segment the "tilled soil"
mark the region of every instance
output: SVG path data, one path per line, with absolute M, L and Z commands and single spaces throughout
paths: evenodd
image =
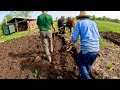
M 47 58 L 46 60 L 45 54 L 39 35 L 36 35 L 32 36 L 24 36 L 20 38 L 0 43 L 0 79 L 77 79 L 79 75 L 79 73 L 77 65 L 75 60 L 76 60 L 79 49 L 80 51 L 79 45 L 74 46 L 74 48 L 72 48 L 71 52 L 67 52 L 65 43 L 64 38 L 60 38 L 59 36 L 55 36 L 53 39 L 54 41 L 53 43 L 54 47 L 54 51 L 52 54 L 52 64 L 48 63 Z M 119 70 L 120 64 L 120 49 L 118 45 L 113 46 L 112 47 L 110 43 L 109 46 L 104 48 L 101 48 L 100 54 L 101 56 L 97 58 L 97 59 L 94 64 L 92 70 L 92 74 L 96 79 L 115 78 L 120 78 L 120 73 L 119 75 L 120 69 Z M 108 63 L 112 63 L 112 64 L 111 68 L 106 67 L 106 66 Z M 74 55 L 73 53 L 74 51 Z
M 101 32 L 101 34 L 103 37 L 104 38 L 109 40 L 114 43 L 118 45 L 120 45 L 120 33 L 112 32 Z
M 57 36 L 55 36 L 53 46 L 54 44 L 54 53 L 52 53 L 52 62 L 53 63 L 49 64 L 45 56 L 45 52 L 44 52 L 43 48 L 39 35 L 34 35 L 36 36 L 25 36 L 21 38 L 17 39 L 13 39 L 13 40 L 0 43 L 0 78 L 3 79 L 33 79 L 37 78 L 44 79 L 74 79 L 78 77 L 79 73 L 78 74 L 78 69 L 71 54 L 66 51 L 66 46 L 63 46 L 63 42 L 64 44 L 65 42 Z
M 92 71 L 92 75 L 97 79 L 120 79 L 120 46 L 114 45 L 113 47 L 113 44 L 109 43 L 110 44 L 106 45 L 106 47 L 101 48 L 100 51 L 100 57 L 97 58 L 93 65 Z

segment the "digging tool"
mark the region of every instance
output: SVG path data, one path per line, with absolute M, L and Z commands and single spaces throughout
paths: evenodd
M 79 45 L 81 44 L 77 43 L 74 44 L 70 42 L 67 47 L 67 50 L 68 52 L 71 51 L 72 47 L 75 45 Z

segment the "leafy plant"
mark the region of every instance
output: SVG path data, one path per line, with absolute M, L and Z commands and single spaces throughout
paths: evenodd
M 111 69 L 113 65 L 114 64 L 110 63 L 106 65 L 106 67 L 107 69 Z
M 41 73 L 37 70 L 34 70 L 33 75 L 35 78 L 39 78 L 40 74 Z
M 38 76 L 38 71 L 36 69 L 33 73 L 34 77 L 37 78 Z

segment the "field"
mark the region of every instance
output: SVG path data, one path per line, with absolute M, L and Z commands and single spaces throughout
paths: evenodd
M 4 36 L 0 37 L 0 42 L 1 40 L 0 47 L 0 78 L 3 79 L 77 79 L 79 75 L 78 68 L 76 62 L 76 58 L 80 49 L 78 44 L 74 45 L 74 46 L 70 52 L 67 52 L 66 49 L 67 42 L 70 38 L 68 30 L 66 32 L 66 38 L 62 38 L 56 34 L 53 45 L 54 45 L 54 51 L 52 54 L 52 63 L 50 64 L 48 63 L 44 54 L 45 53 L 41 44 L 40 36 L 38 32 L 40 30 L 34 30 L 32 31 L 28 31 L 15 33 L 8 36 Z M 92 74 L 95 79 L 120 79 L 120 52 L 120 33 L 120 24 L 116 23 L 99 21 L 95 21 L 98 25 L 99 30 L 101 35 L 100 42 L 100 55 L 95 62 L 92 68 Z M 110 31 L 117 32 L 117 34 L 112 33 L 107 31 Z
M 102 32 L 107 31 L 108 31 L 120 33 L 120 24 L 118 23 L 111 22 L 107 21 L 94 21 L 97 23 L 99 31 L 104 31 Z

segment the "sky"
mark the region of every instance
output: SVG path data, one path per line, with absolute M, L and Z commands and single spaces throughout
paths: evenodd
M 120 11 L 89 11 L 90 15 L 95 15 L 96 17 L 100 17 L 104 16 L 114 19 L 120 19 Z M 74 17 L 79 15 L 80 13 L 80 11 L 49 11 L 48 14 L 52 15 L 54 20 L 55 20 L 57 16 L 58 18 L 62 16 L 68 17 L 69 16 Z M 10 11 L 1 11 L 0 14 L 0 22 L 1 22 L 6 14 L 9 14 Z M 36 19 L 39 14 L 40 16 L 41 12 L 42 11 L 34 11 L 31 16 L 33 16 L 31 17 Z

